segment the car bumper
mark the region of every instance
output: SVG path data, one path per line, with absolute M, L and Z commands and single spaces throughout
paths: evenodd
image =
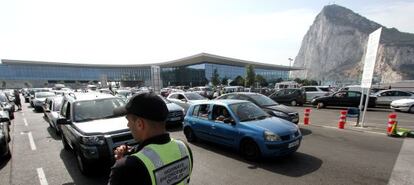
M 264 147 L 262 147 L 262 153 L 263 157 L 268 157 L 283 156 L 288 155 L 296 151 L 300 146 L 302 138 L 302 136 L 300 136 L 296 138 L 291 140 L 277 143 L 270 142 L 266 142 L 264 143 Z
M 410 107 L 409 106 L 405 106 L 391 105 L 390 108 L 393 109 L 402 111 L 407 112 L 408 111 Z

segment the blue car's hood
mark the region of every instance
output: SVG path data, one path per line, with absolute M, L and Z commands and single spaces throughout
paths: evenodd
M 256 120 L 247 122 L 243 122 L 246 124 L 252 126 L 261 128 L 265 130 L 268 130 L 276 134 L 281 135 L 290 134 L 296 132 L 298 129 L 296 125 L 288 121 L 275 117 L 271 117 L 261 120 Z

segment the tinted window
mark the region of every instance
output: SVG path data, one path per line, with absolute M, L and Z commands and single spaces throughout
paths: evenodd
M 102 99 L 86 101 L 81 101 L 74 103 L 74 120 L 77 122 L 87 121 L 92 120 L 106 118 L 115 117 L 120 115 L 114 115 L 114 109 L 121 106 L 125 105 L 124 101 L 119 98 L 111 98 L 109 99 Z
M 411 96 L 411 94 L 406 92 L 398 91 L 397 92 L 397 96 Z
M 341 98 L 346 97 L 346 92 L 339 92 L 335 94 L 334 97 Z
M 316 87 L 306 87 L 304 88 L 306 92 L 309 92 L 318 91 Z
M 249 121 L 254 120 L 263 119 L 269 116 L 269 115 L 260 108 L 254 104 L 250 102 L 245 102 L 247 103 L 238 103 L 230 105 L 230 108 L 236 115 L 242 123 L 244 121 Z

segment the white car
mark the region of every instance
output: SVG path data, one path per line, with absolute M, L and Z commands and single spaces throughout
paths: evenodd
M 178 105 L 185 109 L 185 113 L 187 111 L 191 104 L 199 102 L 208 100 L 208 99 L 202 96 L 197 93 L 193 92 L 175 92 L 170 94 L 168 94 L 170 95 L 166 98 L 170 101 L 177 104 Z
M 385 90 L 379 91 L 373 95 L 377 97 L 376 104 L 377 105 L 390 105 L 392 101 L 403 99 L 412 99 L 414 98 L 414 94 L 411 93 L 407 91 L 398 90 L 394 90 L 390 89 L 392 90 Z
M 34 97 L 32 101 L 33 102 L 33 106 L 36 111 L 40 111 L 43 110 L 43 106 L 47 97 L 57 96 L 54 94 L 56 93 L 50 92 L 37 92 Z
M 414 113 L 414 99 L 399 99 L 401 100 L 396 100 L 391 102 L 391 109 L 407 112 Z

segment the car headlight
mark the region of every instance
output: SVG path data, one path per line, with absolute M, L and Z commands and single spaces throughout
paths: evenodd
M 279 141 L 281 140 L 279 136 L 276 134 L 270 131 L 266 131 L 268 130 L 264 131 L 264 139 L 267 141 Z
M 82 138 L 81 136 L 81 141 L 79 141 L 83 144 L 88 145 L 101 145 L 105 144 L 105 138 L 102 136 L 83 136 Z
M 288 115 L 282 112 L 276 111 L 271 111 L 273 112 L 275 116 L 280 117 L 290 117 Z

